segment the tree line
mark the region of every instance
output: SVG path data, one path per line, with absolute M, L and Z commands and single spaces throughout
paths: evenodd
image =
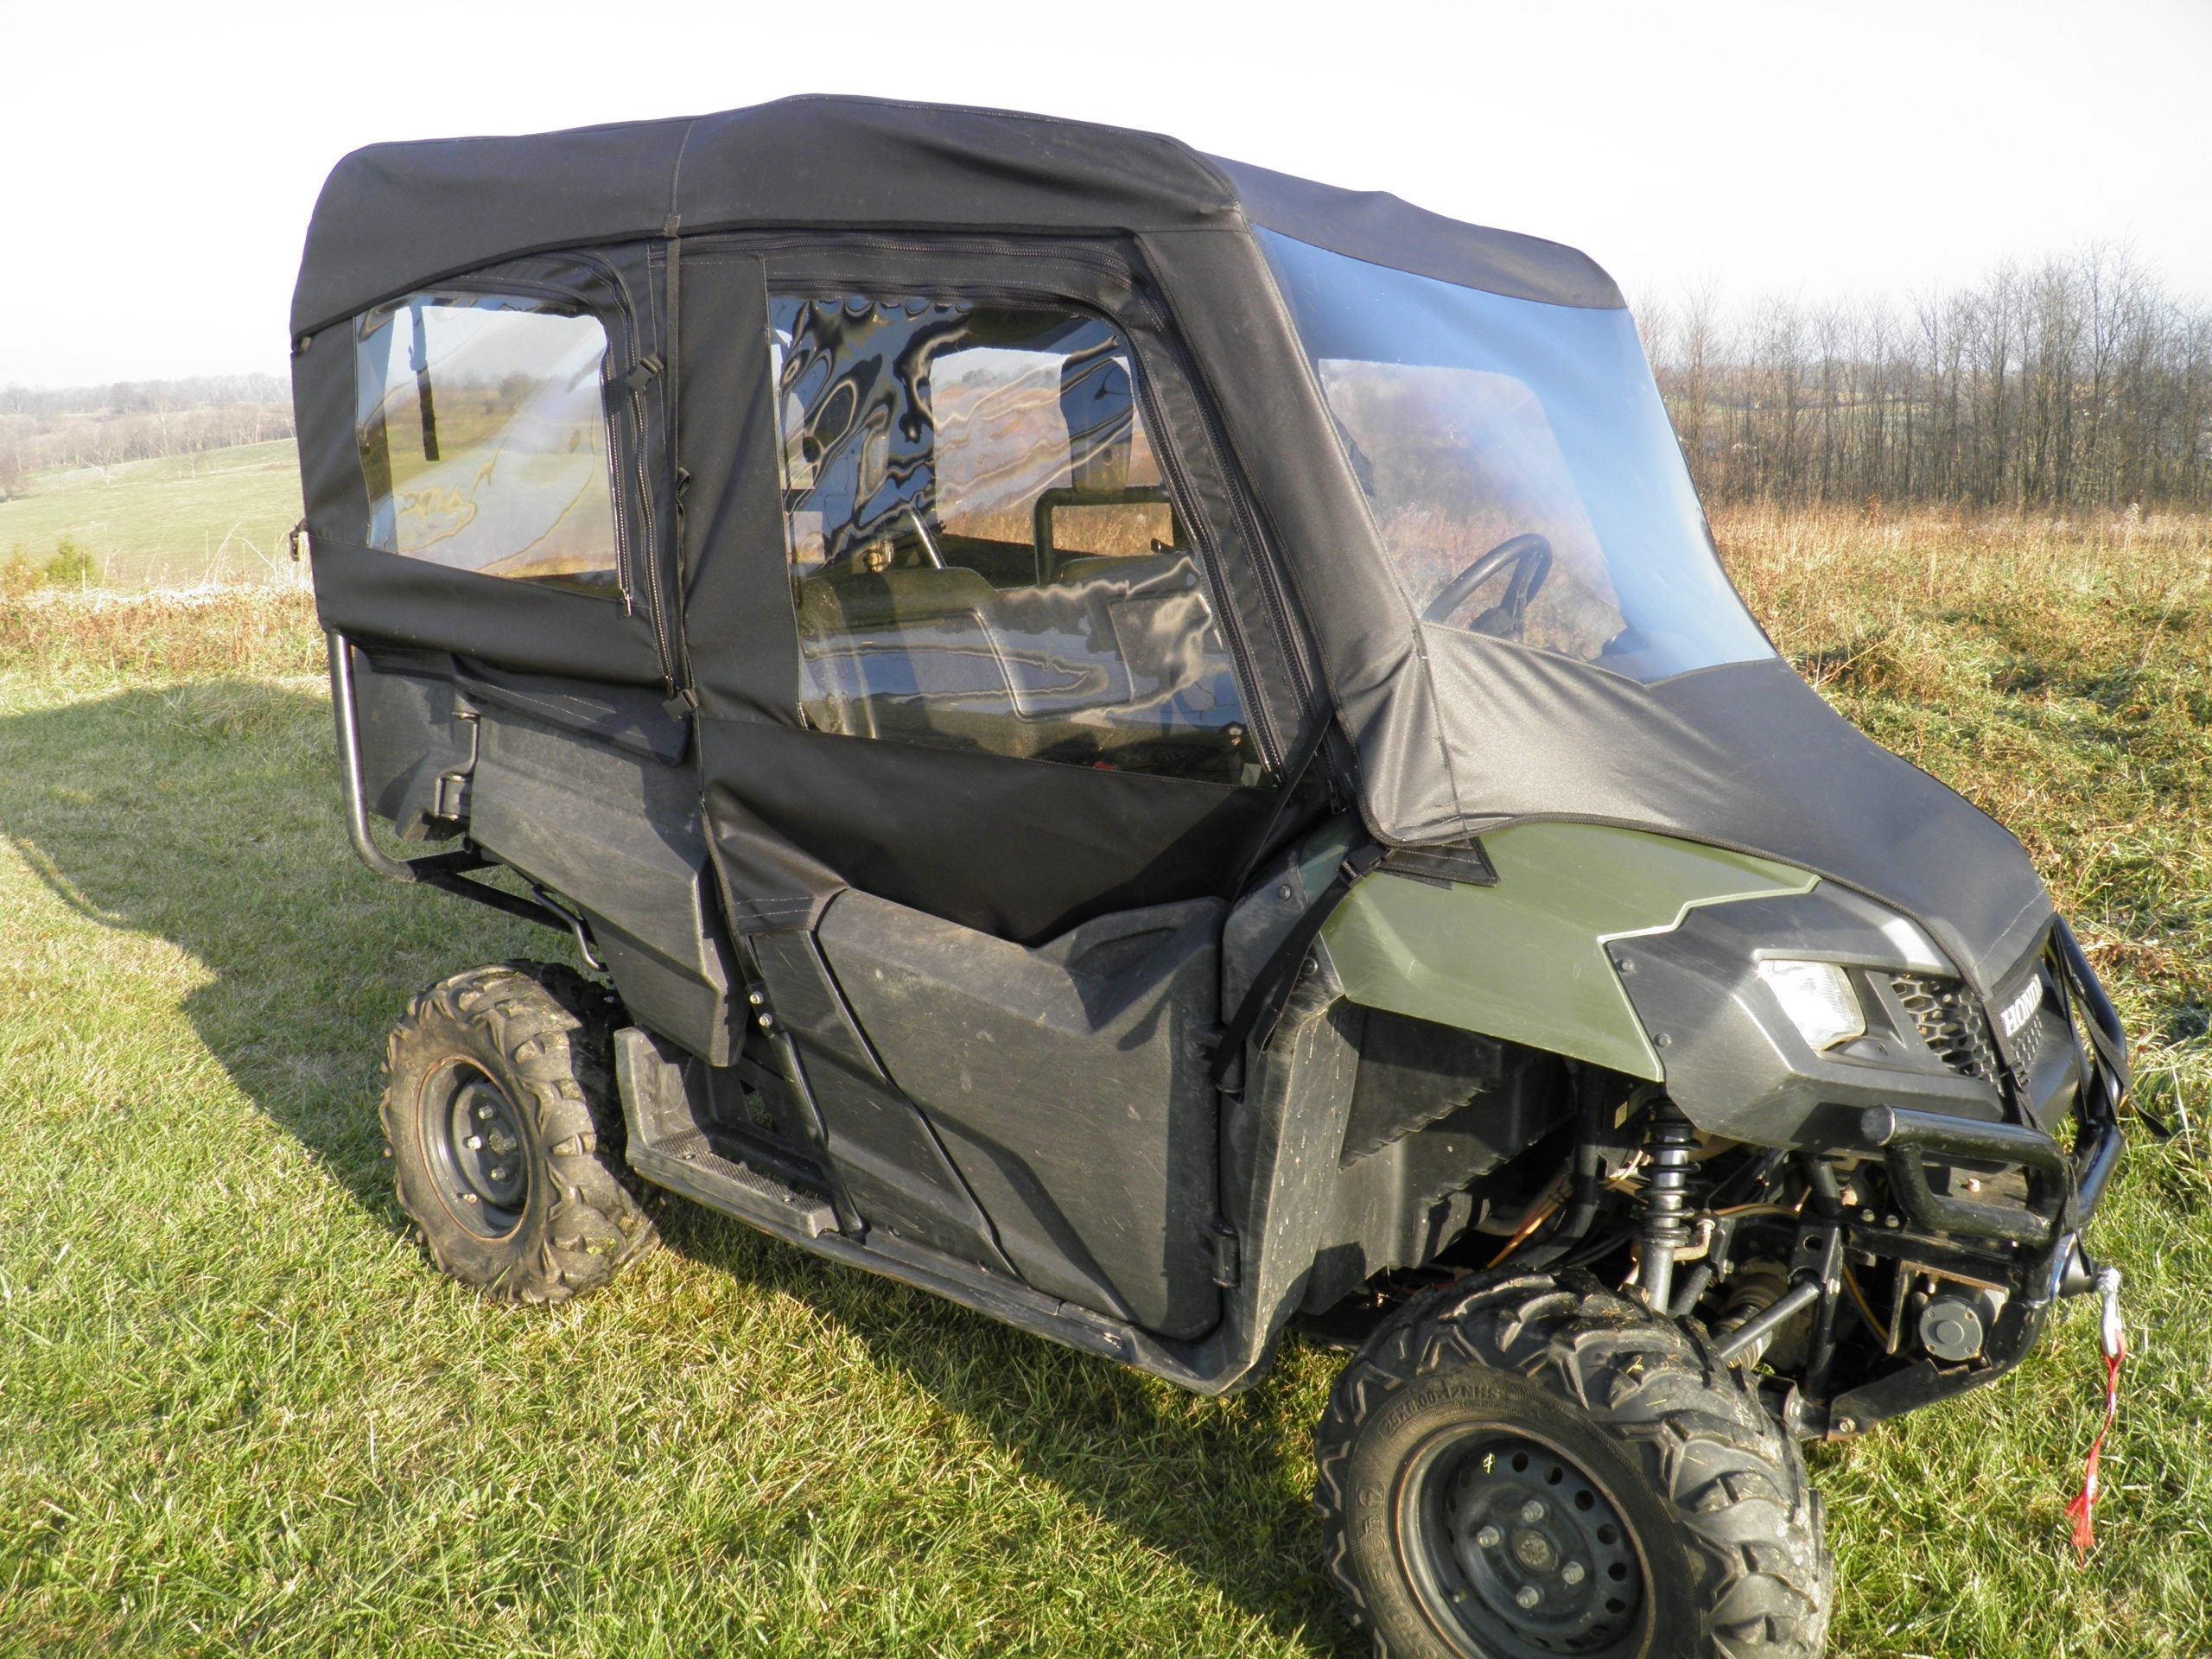
M 1894 302 L 1813 305 L 1777 299 L 1748 308 L 1730 306 L 1712 285 L 1637 310 L 1647 348 L 1694 478 L 1707 500 L 1821 504 L 1958 505 L 2018 510 L 2212 509 L 2212 306 L 2175 296 L 2122 253 L 2100 247 L 2036 266 L 2001 265 L 1981 282 Z M 0 499 L 18 491 L 28 474 L 57 467 L 105 467 L 291 436 L 289 390 L 276 376 L 252 374 L 68 389 L 0 388 Z
M 54 467 L 109 467 L 126 461 L 187 454 L 288 437 L 294 432 L 289 387 L 276 376 L 254 374 L 117 383 L 98 387 L 63 388 L 0 387 L 0 499 L 19 492 L 28 474 Z
M 1647 347 L 1693 474 L 1707 500 L 1814 504 L 1957 504 L 2013 510 L 2212 508 L 2212 307 L 2171 296 L 2153 276 L 2107 247 L 2033 266 L 2001 265 L 1980 283 L 1929 294 L 1905 303 L 1807 305 L 1782 300 L 1730 311 L 1711 287 L 1638 310 Z

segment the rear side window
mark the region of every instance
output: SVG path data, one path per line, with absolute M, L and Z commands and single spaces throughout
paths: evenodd
M 1075 309 L 917 296 L 778 296 L 772 308 L 787 550 L 801 644 L 803 713 L 817 730 L 1013 757 L 1232 783 L 1257 782 L 1262 768 L 1246 732 L 1242 699 L 1185 517 L 1168 488 L 1136 394 L 1135 355 L 1113 326 Z
M 357 325 L 358 434 L 371 511 L 371 544 L 389 552 L 480 575 L 524 579 L 612 595 L 620 585 L 609 441 L 601 386 L 608 340 L 600 321 L 525 297 L 420 294 L 365 314 Z

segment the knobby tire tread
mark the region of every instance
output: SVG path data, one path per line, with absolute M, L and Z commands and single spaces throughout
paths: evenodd
M 1355 1511 L 1349 1472 L 1361 1428 L 1404 1389 L 1449 1365 L 1474 1365 L 1516 1374 L 1579 1410 L 1628 1450 L 1668 1504 L 1688 1547 L 1706 1624 L 1704 1651 L 1726 1659 L 1815 1659 L 1824 1651 L 1834 1567 L 1821 1538 L 1821 1510 L 1794 1440 L 1769 1414 L 1745 1372 L 1721 1362 L 1699 1336 L 1580 1273 L 1503 1276 L 1446 1285 L 1408 1301 L 1383 1321 L 1338 1381 L 1317 1433 L 1317 1489 L 1325 1564 L 1354 1624 L 1370 1637 L 1378 1659 L 1393 1653 L 1355 1567 L 1349 1519 Z
M 622 1158 L 624 1125 L 614 1090 L 611 1049 L 613 999 L 584 976 L 563 965 L 512 962 L 467 969 L 417 994 L 387 1042 L 387 1085 L 378 1114 L 394 1156 L 396 1194 L 432 1261 L 443 1273 L 504 1300 L 533 1305 L 556 1305 L 597 1288 L 656 1245 L 658 1232 L 630 1187 Z M 434 1192 L 416 1188 L 429 1178 L 418 1161 L 400 1151 L 420 1105 L 408 1097 L 433 1068 L 454 1056 L 473 1061 L 513 1086 L 514 1106 L 530 1116 L 544 1155 L 532 1179 L 550 1179 L 553 1192 L 541 1226 L 525 1223 L 512 1236 L 514 1249 L 497 1249 L 457 1226 Z

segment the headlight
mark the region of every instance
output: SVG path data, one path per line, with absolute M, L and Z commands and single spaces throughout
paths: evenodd
M 1844 969 L 1833 963 L 1770 958 L 1758 963 L 1758 973 L 1775 994 L 1782 1007 L 1813 1051 L 1819 1052 L 1866 1033 L 1865 1016 L 1854 990 Z

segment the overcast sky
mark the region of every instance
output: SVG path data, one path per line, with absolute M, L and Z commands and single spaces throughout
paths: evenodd
M 735 107 L 797 92 L 851 92 L 1042 111 L 1171 132 L 1211 151 L 1350 187 L 1382 188 L 1452 216 L 1558 238 L 1589 251 L 1640 301 L 1710 278 L 1727 295 L 1897 295 L 2102 238 L 2126 242 L 2176 290 L 2212 295 L 2212 0 L 1758 0 L 1272 3 L 927 0 L 919 5 L 474 3 L 383 6 L 0 3 L 0 382 L 54 385 L 283 367 L 286 308 L 306 219 L 323 175 L 345 150 L 377 140 L 524 130 Z

